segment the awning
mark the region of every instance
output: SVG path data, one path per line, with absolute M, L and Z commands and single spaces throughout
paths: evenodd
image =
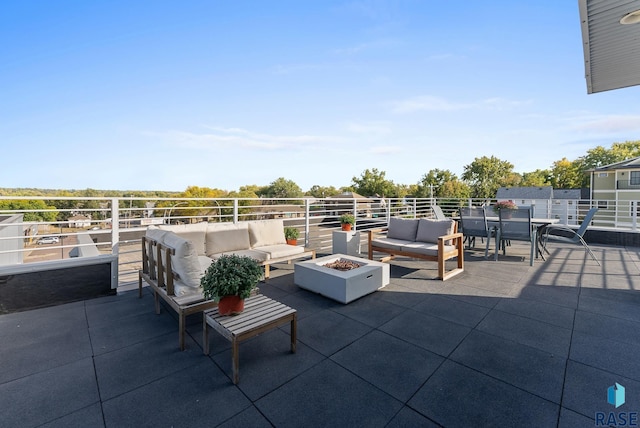
M 640 84 L 640 13 L 632 14 L 636 11 L 640 11 L 640 0 L 579 0 L 580 15 L 583 43 L 587 89 L 588 94 L 632 86 Z

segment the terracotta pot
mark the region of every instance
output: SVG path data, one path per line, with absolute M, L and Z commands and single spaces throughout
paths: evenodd
M 346 224 L 341 224 L 342 230 L 345 231 L 351 231 L 352 227 L 353 226 L 349 223 L 344 223 Z
M 230 295 L 221 298 L 218 304 L 218 310 L 220 315 L 236 315 L 242 313 L 244 309 L 244 299 L 242 299 L 238 296 L 234 295 Z
M 297 244 L 297 239 L 287 239 L 286 242 L 289 246 L 290 245 L 296 246 Z

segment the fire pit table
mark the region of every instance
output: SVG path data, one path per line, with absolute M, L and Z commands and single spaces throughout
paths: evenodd
M 332 255 L 294 264 L 294 283 L 302 288 L 319 294 L 345 304 L 377 290 L 389 284 L 390 278 L 390 268 L 388 264 L 343 254 Z M 341 270 L 326 266 L 332 264 L 340 268 L 355 267 L 348 270 Z

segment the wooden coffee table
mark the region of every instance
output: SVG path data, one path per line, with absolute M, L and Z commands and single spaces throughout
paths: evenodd
M 245 299 L 245 308 L 242 314 L 226 316 L 219 315 L 217 308 L 204 311 L 203 322 L 203 351 L 205 355 L 209 355 L 209 326 L 215 330 L 232 343 L 232 357 L 233 383 L 237 384 L 239 380 L 239 363 L 238 346 L 240 342 L 287 323 L 291 323 L 291 352 L 296 353 L 297 315 L 296 310 L 262 295 L 257 295 Z

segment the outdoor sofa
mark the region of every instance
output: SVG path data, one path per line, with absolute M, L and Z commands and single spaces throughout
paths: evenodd
M 234 254 L 248 256 L 258 260 L 265 270 L 265 281 L 270 276 L 270 264 L 304 258 L 315 258 L 315 250 L 307 250 L 303 247 L 286 245 L 283 220 L 277 219 L 231 223 L 201 223 L 182 225 L 171 225 L 149 226 L 142 240 L 142 268 L 139 272 L 139 296 L 142 297 L 143 281 L 153 288 L 155 300 L 156 314 L 160 312 L 159 298 L 161 298 L 179 314 L 179 338 L 180 348 L 184 350 L 184 339 L 185 319 L 187 315 L 215 307 L 217 303 L 205 299 L 200 284 L 200 279 L 213 261 L 223 255 Z
M 374 251 L 389 254 L 380 260 L 387 261 L 397 256 L 402 256 L 433 261 L 438 261 L 438 277 L 444 281 L 464 271 L 463 234 L 457 231 L 457 223 L 454 219 L 436 220 L 424 218 L 418 219 L 407 219 L 392 217 L 389 221 L 388 228 L 368 230 L 368 259 L 373 260 Z M 457 268 L 445 272 L 445 261 L 457 258 Z

